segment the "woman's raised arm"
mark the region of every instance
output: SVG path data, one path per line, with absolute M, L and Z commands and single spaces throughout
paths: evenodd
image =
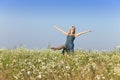
M 53 26 L 53 27 L 61 32 L 66 35 L 67 35 L 69 34 L 60 28 L 56 26 Z
M 86 33 L 91 32 L 91 30 L 87 30 L 87 31 L 80 32 L 76 34 L 75 33 L 75 37 L 77 37 L 81 35 Z

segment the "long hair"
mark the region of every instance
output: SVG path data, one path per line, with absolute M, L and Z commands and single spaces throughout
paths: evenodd
M 75 34 L 75 30 L 76 30 L 75 26 L 71 26 L 70 30 L 69 31 L 69 35 L 71 32 L 71 28 L 73 28 L 73 30 L 74 30 L 72 34 Z

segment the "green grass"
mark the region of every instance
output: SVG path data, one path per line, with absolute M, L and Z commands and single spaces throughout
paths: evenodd
M 75 51 L 75 53 L 71 55 L 63 55 L 58 51 L 53 51 L 48 49 L 44 50 L 31 50 L 24 48 L 17 48 L 15 49 L 0 49 L 0 80 L 120 80 L 120 52 L 119 50 L 107 51 L 89 51 L 79 50 Z

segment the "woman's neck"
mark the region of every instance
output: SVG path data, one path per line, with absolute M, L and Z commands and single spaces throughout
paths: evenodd
M 68 35 L 74 36 L 76 34 L 70 33 Z

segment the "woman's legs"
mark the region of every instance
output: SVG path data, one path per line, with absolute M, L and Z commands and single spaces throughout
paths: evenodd
M 59 50 L 67 48 L 63 45 L 64 46 L 55 47 L 50 48 L 54 50 Z
M 66 46 L 64 45 L 56 47 L 52 47 L 51 49 L 55 50 L 59 50 L 63 49 L 62 52 L 63 55 L 65 52 L 70 53 L 74 53 L 74 44 L 70 45 L 72 44 L 67 44 Z M 67 47 L 67 48 L 66 49 L 66 47 Z

